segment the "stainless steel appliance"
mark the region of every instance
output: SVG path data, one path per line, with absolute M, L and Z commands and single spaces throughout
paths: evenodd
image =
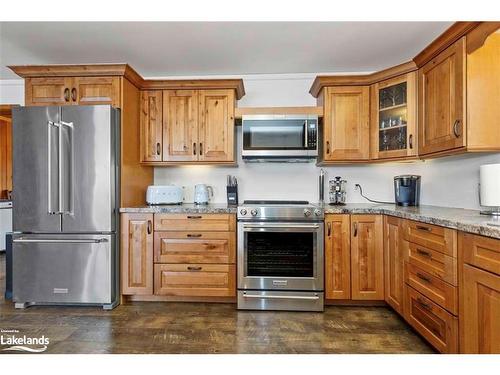
M 194 203 L 197 204 L 208 204 L 211 197 L 213 197 L 213 190 L 212 186 L 204 184 L 197 184 L 195 185 L 194 194 Z
M 248 115 L 243 117 L 242 122 L 242 157 L 244 161 L 255 162 L 283 162 L 312 161 L 318 156 L 318 117 L 310 115 Z
M 346 199 L 346 187 L 347 181 L 342 179 L 340 176 L 336 176 L 334 179 L 329 181 L 329 204 L 334 205 L 345 205 Z
M 417 175 L 401 175 L 394 177 L 395 201 L 397 205 L 402 206 L 418 206 L 420 198 L 420 183 L 421 177 Z
M 12 231 L 12 202 L 5 200 L 0 200 L 0 252 L 6 251 L 6 234 Z
M 182 204 L 184 197 L 184 193 L 183 188 L 173 185 L 152 185 L 148 186 L 146 194 L 146 201 L 149 205 L 153 205 Z
M 303 201 L 246 201 L 238 209 L 238 309 L 279 310 L 323 311 L 324 303 L 324 246 L 323 242 L 324 224 L 324 213 L 322 208 Z
M 108 310 L 118 304 L 118 250 L 119 172 L 120 118 L 118 109 L 103 105 L 92 106 L 36 107 L 13 108 L 13 228 L 15 232 L 13 239 L 13 298 L 16 309 L 35 304 L 86 304 L 99 305 Z

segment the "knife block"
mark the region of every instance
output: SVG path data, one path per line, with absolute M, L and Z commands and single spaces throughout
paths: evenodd
M 238 204 L 238 190 L 237 186 L 227 186 L 227 204 L 230 206 L 237 206 Z

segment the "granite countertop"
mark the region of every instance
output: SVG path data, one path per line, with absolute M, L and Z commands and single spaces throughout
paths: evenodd
M 336 206 L 324 205 L 325 214 L 383 214 L 441 226 L 490 237 L 500 239 L 500 218 L 482 215 L 476 210 L 472 210 L 456 208 L 450 208 L 434 206 L 402 207 L 394 205 L 380 204 L 349 204 L 342 206 Z M 181 205 L 170 205 L 148 206 L 128 207 L 119 209 L 121 213 L 181 213 L 188 214 L 192 213 L 205 214 L 214 214 L 218 213 L 237 214 L 237 208 L 226 204 L 211 204 L 205 205 L 183 204 Z
M 453 208 L 434 206 L 402 207 L 394 205 L 380 204 L 348 204 L 344 206 L 336 206 L 324 205 L 325 213 L 333 214 L 337 213 L 360 214 L 383 214 L 441 226 L 481 235 L 500 239 L 500 218 L 496 218 L 491 216 L 482 215 L 476 210 Z

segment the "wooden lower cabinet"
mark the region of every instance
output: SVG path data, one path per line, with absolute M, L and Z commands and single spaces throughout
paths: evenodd
M 326 232 L 325 243 L 325 299 L 345 299 L 347 300 L 351 298 L 351 262 L 350 255 L 351 251 L 350 242 L 350 215 L 327 215 L 325 219 Z
M 415 328 L 421 335 L 439 351 L 443 353 L 458 353 L 458 319 L 453 315 L 411 287 L 406 285 L 405 290 L 405 317 L 409 324 Z
M 155 214 L 155 231 L 192 231 L 195 233 L 201 231 L 235 231 L 235 215 L 227 214 Z
M 385 238 L 384 243 L 384 259 L 385 265 L 384 270 L 385 292 L 385 301 L 396 311 L 401 315 L 403 312 L 404 281 L 404 262 L 408 249 L 408 242 L 403 239 L 400 219 L 395 217 L 385 216 L 384 219 L 385 227 L 384 234 Z
M 234 264 L 156 264 L 154 271 L 154 293 L 158 295 L 204 297 L 208 296 L 213 297 L 234 297 L 236 294 L 236 273 Z
M 351 294 L 353 300 L 384 300 L 384 258 L 383 235 L 383 215 L 351 215 Z
M 153 224 L 153 214 L 137 214 L 122 214 L 121 227 L 121 276 L 122 294 L 127 295 L 151 295 L 153 292 L 153 234 L 152 230 Z

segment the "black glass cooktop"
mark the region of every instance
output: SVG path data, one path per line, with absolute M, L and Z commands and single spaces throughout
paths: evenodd
M 242 203 L 250 205 L 308 205 L 309 203 L 308 201 L 290 200 L 246 200 Z

